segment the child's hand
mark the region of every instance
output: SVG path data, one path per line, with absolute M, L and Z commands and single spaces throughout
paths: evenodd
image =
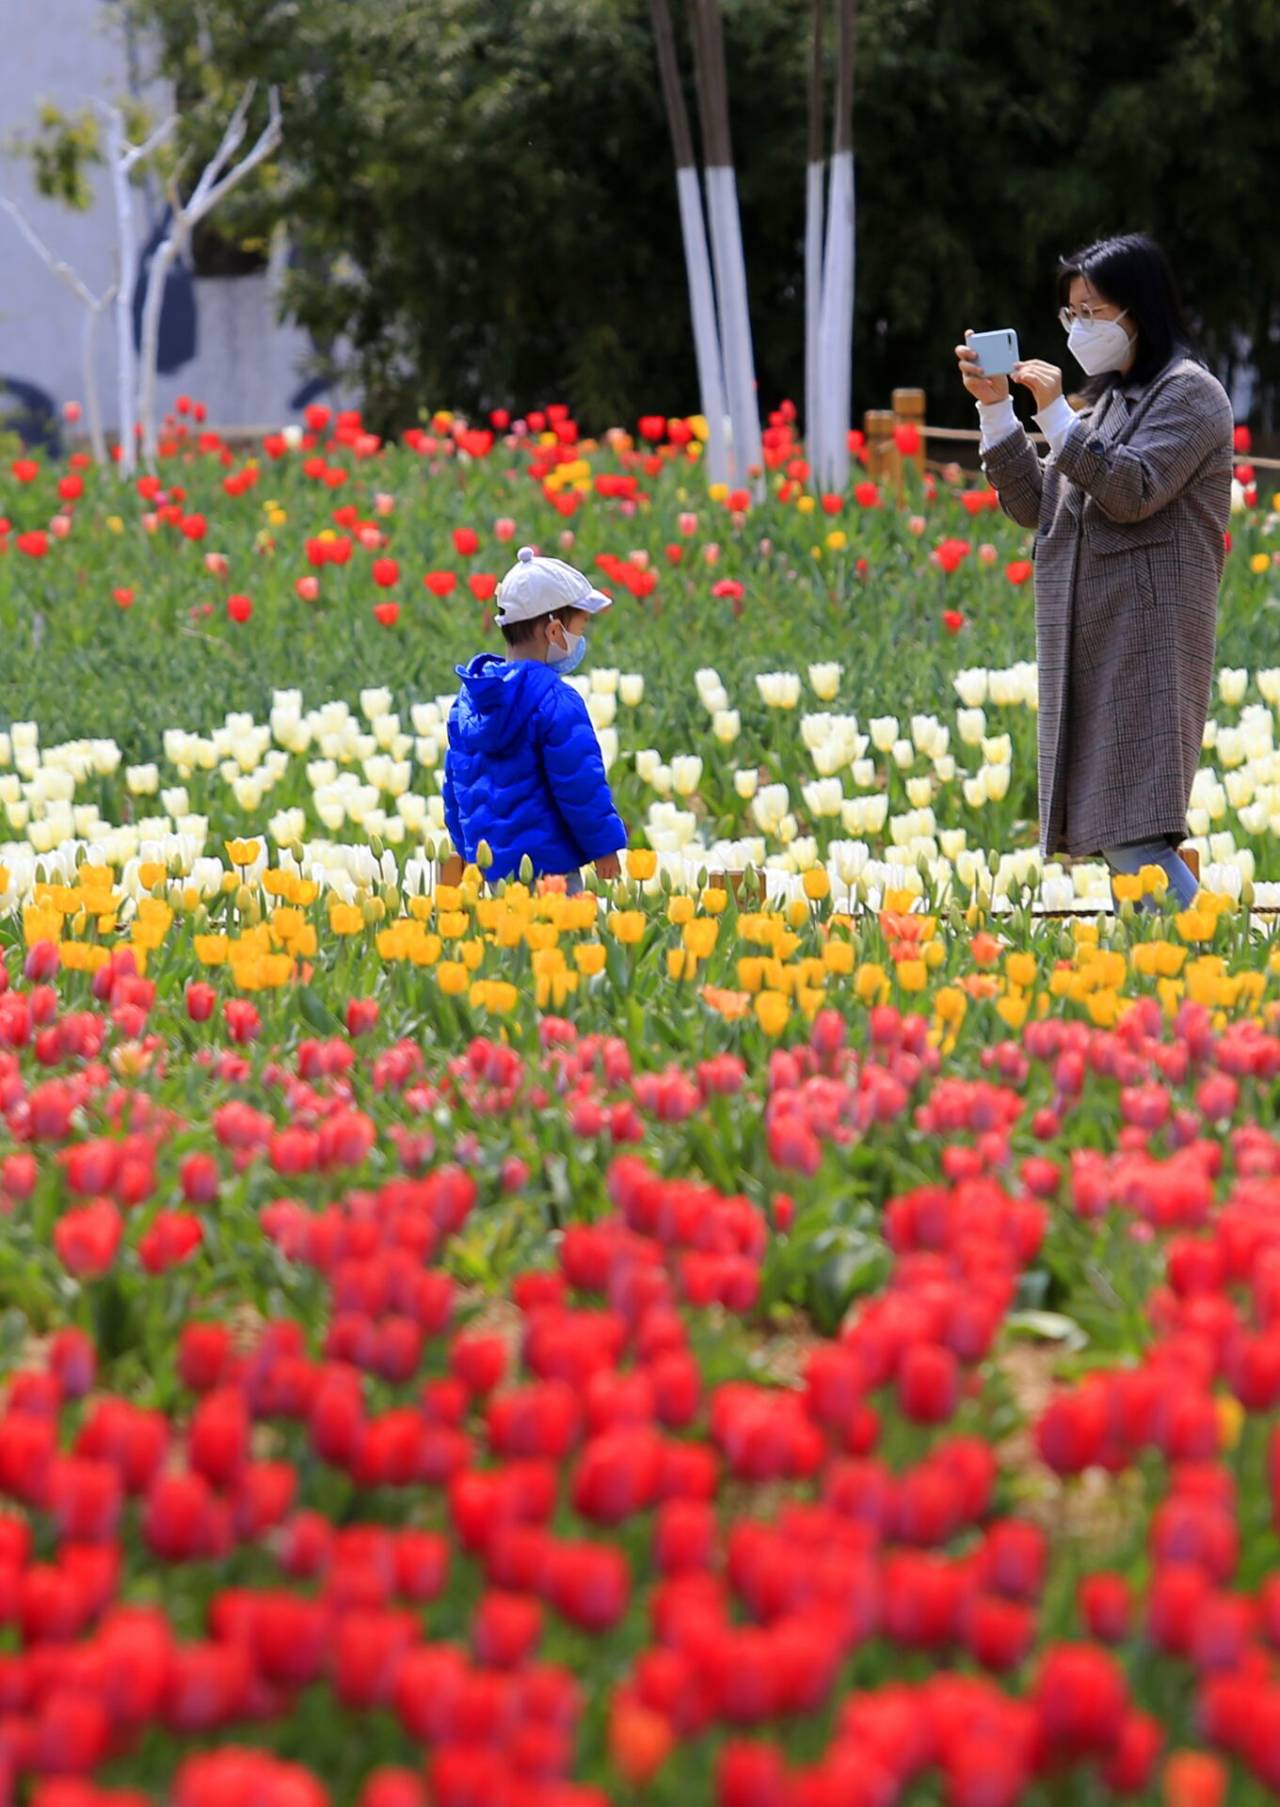
M 603 879 L 618 879 L 621 875 L 621 868 L 618 853 L 611 853 L 595 860 L 594 864 L 598 876 Z

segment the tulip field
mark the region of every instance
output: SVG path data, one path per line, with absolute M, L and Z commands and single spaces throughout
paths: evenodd
M 563 409 L 478 425 L 438 412 L 389 445 L 323 407 L 255 448 L 231 447 L 184 401 L 153 473 L 134 478 L 9 447 L 0 463 L 0 1350 L 0 1800 L 52 1807 L 1078 1807 L 1249 1807 L 1280 1795 L 1280 1291 L 1280 537 L 1241 436 L 1214 705 L 1187 824 L 1204 885 L 1192 908 L 1143 907 L 1152 880 L 1041 860 L 1036 847 L 1034 633 L 1030 542 L 959 467 L 815 491 L 788 407 L 771 416 L 759 481 L 711 493 L 699 468 L 704 423 L 656 418 L 590 442 Z M 491 599 L 521 543 L 572 560 L 615 597 L 578 676 L 631 841 L 619 881 L 487 883 L 450 860 L 440 789 L 455 664 L 498 641 Z

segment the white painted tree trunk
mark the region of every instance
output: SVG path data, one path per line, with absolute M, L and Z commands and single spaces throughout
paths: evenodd
M 698 173 L 695 167 L 683 167 L 676 171 L 677 187 L 702 411 L 708 423 L 707 470 L 711 483 L 729 483 L 729 459 L 726 435 L 726 406 L 725 383 L 711 269 Z
M 852 352 L 855 288 L 855 193 L 853 151 L 839 151 L 831 159 L 826 241 L 824 258 L 820 334 L 822 379 L 820 399 L 822 462 L 819 479 L 832 491 L 842 491 L 848 482 L 850 456 L 848 446 L 852 404 Z
M 96 343 L 98 320 L 104 301 L 87 308 L 82 325 L 82 379 L 84 395 L 86 425 L 92 458 L 100 466 L 107 462 L 107 452 L 98 387 L 96 361 Z
M 754 488 L 757 497 L 763 495 L 761 439 L 745 269 L 734 167 L 721 165 L 708 167 L 706 174 L 708 205 L 728 403 L 733 435 L 731 468 L 736 486 Z
M 115 304 L 117 368 L 117 403 L 120 455 L 117 468 L 122 478 L 136 469 L 135 407 L 136 369 L 132 314 L 133 295 L 137 277 L 137 251 L 132 188 L 130 178 L 131 162 L 120 116 L 113 111 L 110 118 L 108 159 L 111 169 L 119 252 L 118 287 Z
M 808 460 L 815 473 L 824 467 L 821 434 L 822 396 L 822 375 L 820 330 L 822 314 L 824 201 L 825 173 L 823 161 L 812 161 L 807 165 L 806 188 L 806 221 L 804 271 L 805 295 L 805 368 L 804 433 Z

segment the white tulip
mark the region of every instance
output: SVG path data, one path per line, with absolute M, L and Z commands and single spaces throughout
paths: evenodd
M 714 668 L 704 667 L 696 670 L 694 681 L 700 698 L 704 698 L 708 691 L 714 692 L 723 688 L 722 682 L 718 673 Z
M 820 819 L 839 815 L 844 801 L 842 787 L 838 778 L 831 777 L 814 781 L 803 786 L 802 793 L 806 807 L 811 815 Z
M 723 744 L 728 745 L 733 743 L 738 737 L 741 729 L 739 711 L 726 709 L 715 712 L 712 721 L 712 731 L 715 738 Z
M 927 776 L 909 778 L 906 782 L 906 789 L 909 801 L 915 809 L 922 809 L 931 802 L 934 789 L 934 778 Z
M 734 789 L 739 798 L 745 802 L 749 802 L 755 796 L 758 789 L 759 779 L 758 770 L 747 768 L 740 768 L 734 771 Z
M 673 777 L 671 765 L 660 762 L 653 770 L 650 781 L 653 789 L 657 791 L 660 797 L 668 797 L 671 791 L 673 782 Z
M 949 784 L 953 782 L 956 776 L 957 768 L 955 757 L 949 753 L 934 758 L 934 774 L 940 784 Z
M 1202 806 L 1189 806 L 1187 812 L 1187 823 L 1189 833 L 1195 838 L 1201 838 L 1207 835 L 1209 831 L 1210 819 L 1208 809 Z
M 953 679 L 953 685 L 962 702 L 967 708 L 980 708 L 987 700 L 989 685 L 989 674 L 986 668 L 967 668 L 956 673 Z
M 611 692 L 593 692 L 587 700 L 588 715 L 597 731 L 611 727 L 616 717 L 617 707 L 616 693 Z
M 1254 777 L 1248 769 L 1237 769 L 1225 773 L 1224 786 L 1231 807 L 1239 812 L 1252 801 L 1256 787 Z
M 915 763 L 916 751 L 911 741 L 905 738 L 900 738 L 894 742 L 891 750 L 892 758 L 899 769 L 908 770 Z
M 410 712 L 415 732 L 420 735 L 426 735 L 434 732 L 443 723 L 440 708 L 433 702 L 420 702 L 412 705 Z
M 1223 703 L 1230 707 L 1237 707 L 1243 700 L 1248 686 L 1248 672 L 1244 668 L 1224 668 L 1218 671 L 1218 692 Z
M 643 783 L 652 785 L 654 772 L 661 766 L 661 756 L 657 749 L 649 748 L 637 751 L 635 755 L 635 768 L 637 775 Z
M 837 662 L 812 663 L 808 668 L 808 677 L 811 688 L 819 699 L 825 701 L 832 701 L 838 692 L 842 674 L 842 666 Z
M 616 761 L 619 749 L 618 733 L 613 728 L 607 727 L 597 730 L 597 739 L 600 749 L 602 762 L 607 773 Z
M 1246 755 L 1244 736 L 1238 728 L 1230 727 L 1222 727 L 1219 731 L 1216 750 L 1220 762 L 1224 768 L 1233 768 L 1243 763 Z
M 982 739 L 982 754 L 984 762 L 998 766 L 1009 766 L 1012 756 L 1011 737 L 1006 733 L 1001 735 Z
M 899 726 L 897 718 L 893 716 L 873 717 L 869 724 L 869 728 L 872 744 L 880 753 L 888 753 L 898 738 Z
M 616 696 L 619 685 L 620 674 L 617 668 L 597 667 L 591 671 L 589 679 L 591 692 L 596 696 Z
M 677 794 L 684 797 L 692 796 L 697 789 L 703 772 L 703 762 L 701 757 L 692 755 L 675 756 L 671 761 L 671 782 Z
M 727 710 L 729 706 L 729 697 L 726 689 L 722 686 L 717 686 L 706 689 L 702 695 L 703 704 L 709 713 L 713 714 Z
M 374 722 L 391 709 L 392 699 L 390 690 L 384 687 L 362 689 L 360 693 L 360 707 L 367 720 Z
M 1233 858 L 1236 850 L 1234 836 L 1228 829 L 1210 834 L 1209 838 L 1210 858 L 1217 863 L 1225 863 Z
M 619 681 L 619 694 L 621 702 L 628 707 L 636 707 L 643 701 L 645 685 L 644 677 L 639 674 L 624 674 Z
M 863 799 L 864 811 L 863 822 L 867 833 L 873 835 L 883 832 L 888 812 L 888 796 L 882 793 L 875 796 Z
M 1252 836 L 1259 837 L 1267 833 L 1272 819 L 1271 811 L 1267 803 L 1255 802 L 1239 810 L 1239 819 L 1246 833 Z
M 980 708 L 961 709 L 957 713 L 957 733 L 962 744 L 969 746 L 977 746 L 981 744 L 986 734 L 986 718 L 984 710 Z
M 1255 674 L 1255 680 L 1260 693 L 1266 702 L 1273 707 L 1280 705 L 1280 667 L 1262 669 Z
M 985 805 L 987 798 L 986 777 L 990 768 L 982 767 L 976 776 L 965 778 L 962 785 L 963 794 L 966 805 L 972 809 L 980 809 Z
M 876 767 L 873 759 L 860 757 L 852 762 L 851 773 L 854 784 L 861 789 L 867 789 L 876 783 Z
M 155 795 L 159 788 L 159 769 L 155 763 L 126 767 L 126 787 L 132 795 Z
M 789 792 L 786 784 L 774 783 L 760 788 L 752 801 L 752 814 L 759 828 L 766 834 L 776 833 L 779 825 L 789 810 Z

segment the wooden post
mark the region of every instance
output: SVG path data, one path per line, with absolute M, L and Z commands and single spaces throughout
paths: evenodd
M 896 423 L 892 410 L 868 410 L 864 415 L 864 428 L 867 452 L 867 473 L 872 481 L 897 488 L 900 481 L 900 461 L 893 438 L 893 430 Z
M 440 864 L 439 883 L 455 887 L 461 884 L 465 869 L 464 862 L 461 856 L 455 853 L 451 855 Z
M 919 436 L 917 450 L 905 455 L 904 462 L 909 463 L 914 467 L 919 478 L 923 480 L 925 465 L 925 448 L 924 427 L 926 412 L 926 395 L 924 390 L 919 388 L 895 388 L 891 397 L 893 411 L 898 424 L 914 426 Z
M 1200 859 L 1198 850 L 1189 846 L 1185 846 L 1180 849 L 1180 856 L 1198 882 L 1200 878 Z

